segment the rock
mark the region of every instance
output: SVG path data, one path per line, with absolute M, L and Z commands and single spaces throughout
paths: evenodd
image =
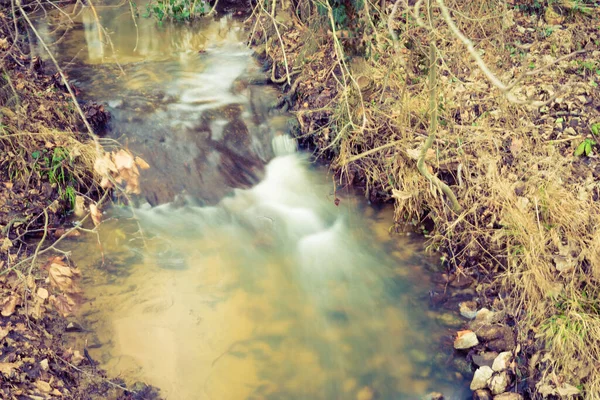
M 495 372 L 498 372 L 503 371 L 509 368 L 511 360 L 512 360 L 512 353 L 510 352 L 501 352 L 496 358 L 493 363 L 492 368 Z
M 430 361 L 430 357 L 426 352 L 415 349 L 413 349 L 408 352 L 409 356 L 414 363 L 420 364 L 424 364 Z
M 488 380 L 492 377 L 493 371 L 490 367 L 486 366 L 482 366 L 476 370 L 474 376 L 470 385 L 470 389 L 474 391 L 479 389 L 483 389 L 487 388 L 487 384 Z
M 468 349 L 478 345 L 479 342 L 475 333 L 471 331 L 459 331 L 457 337 L 454 342 L 454 349 Z
M 357 392 L 356 400 L 372 400 L 375 398 L 375 394 L 372 388 L 368 387 L 362 387 L 364 388 L 360 389 L 358 393 Z
M 459 308 L 460 314 L 464 317 L 469 319 L 473 319 L 476 317 L 477 311 L 477 303 L 474 301 L 465 301 L 467 302 L 463 302 L 459 303 Z
M 451 328 L 461 328 L 464 324 L 465 321 L 456 315 L 452 313 L 442 313 L 435 316 L 436 321 L 441 325 Z
M 491 393 L 488 389 L 479 389 L 473 392 L 473 400 L 492 400 L 493 397 Z
M 497 339 L 503 337 L 503 326 L 499 325 L 484 324 L 475 329 L 478 338 L 482 340 L 487 341 Z
M 452 366 L 459 372 L 460 372 L 463 377 L 470 377 L 473 375 L 473 371 L 470 363 L 463 357 L 455 357 L 452 361 Z
M 494 374 L 487 384 L 493 394 L 496 395 L 505 392 L 510 383 L 510 377 L 507 371 L 505 371 L 498 373 Z
M 493 351 L 501 352 L 508 351 L 513 351 L 516 347 L 516 342 L 511 328 L 506 326 L 505 326 L 502 332 L 503 332 L 502 337 L 487 342 L 486 344 L 487 348 Z
M 484 352 L 484 353 L 473 355 L 472 358 L 473 363 L 478 366 L 487 366 L 492 367 L 493 364 L 499 353 L 495 352 Z
M 499 313 L 493 312 L 486 308 L 483 308 L 478 311 L 477 312 L 476 316 L 475 321 L 478 322 L 492 323 L 500 321 L 502 319 L 502 315 Z
M 75 322 L 69 322 L 66 328 L 66 332 L 81 332 L 85 330 L 82 327 L 82 326 Z
M 458 288 L 460 289 L 465 288 L 470 286 L 475 282 L 474 279 L 468 276 L 460 275 L 456 275 L 455 279 L 454 279 L 450 282 L 450 286 L 454 288 Z
M 431 392 L 423 397 L 422 400 L 444 400 L 444 396 L 442 393 L 436 392 Z
M 523 396 L 521 394 L 517 393 L 511 393 L 504 393 L 497 395 L 493 397 L 493 400 L 523 400 Z

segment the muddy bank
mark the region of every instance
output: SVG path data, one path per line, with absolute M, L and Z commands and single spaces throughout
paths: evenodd
M 429 150 L 421 151 L 431 131 L 430 56 L 431 28 L 413 18 L 413 11 L 386 1 L 359 10 L 346 7 L 346 20 L 309 2 L 296 2 L 271 14 L 257 12 L 249 26 L 251 43 L 274 82 L 282 84 L 281 107 L 293 109 L 302 127 L 297 136 L 331 162 L 341 181 L 363 187 L 368 200 L 394 202 L 398 226 L 416 229 L 429 238 L 430 248 L 443 253 L 439 282 L 430 293 L 433 307 L 445 304 L 466 321 L 461 330 L 448 337 L 448 344 L 469 361 L 465 371 L 478 398 L 508 398 L 577 395 L 587 397 L 596 395 L 600 377 L 593 368 L 596 359 L 598 316 L 593 299 L 597 296 L 600 267 L 597 225 L 600 217 L 596 137 L 600 120 L 598 74 L 599 36 L 592 23 L 599 17 L 592 3 L 582 10 L 507 3 L 477 9 L 462 1 L 451 2 L 457 27 L 476 43 L 480 60 L 504 80 L 515 84 L 508 97 L 476 67 L 465 47 L 450 30 L 439 7 L 433 8 L 436 54 L 436 135 Z M 449 303 L 448 288 L 457 282 L 467 292 L 463 303 Z M 441 184 L 450 189 L 458 199 L 454 206 Z M 502 356 L 503 368 L 492 369 L 496 357 Z M 440 181 L 427 180 L 432 174 Z
M 98 150 L 82 121 L 58 71 L 35 54 L 27 39 L 25 23 L 22 17 L 16 23 L 9 17 L 10 11 L 5 9 L 0 16 L 0 65 L 3 72 L 0 82 L 0 244 L 0 396 L 4 399 L 30 398 L 41 399 L 58 397 L 74 399 L 147 399 L 158 398 L 156 390 L 141 384 L 129 389 L 119 380 L 109 380 L 89 355 L 85 346 L 75 349 L 68 347 L 68 335 L 77 328 L 67 318 L 82 299 L 78 283 L 79 271 L 60 257 L 49 256 L 51 247 L 67 236 L 82 235 L 70 223 L 73 210 L 81 217 L 81 228 L 94 228 L 84 211 L 84 206 L 93 206 L 106 193 L 94 165 Z M 80 102 L 79 106 L 96 133 L 101 133 L 109 117 L 102 106 L 93 102 Z

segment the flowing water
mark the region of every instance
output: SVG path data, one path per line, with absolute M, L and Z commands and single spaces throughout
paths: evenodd
M 389 235 L 392 210 L 368 207 L 360 197 L 347 193 L 334 193 L 331 180 L 323 169 L 310 164 L 287 134 L 290 116 L 268 110 L 276 96 L 275 89 L 264 85 L 264 77 L 244 42 L 245 35 L 240 22 L 224 16 L 190 25 L 157 27 L 153 20 L 140 18 L 134 26 L 128 4 L 95 7 L 106 32 L 101 30 L 91 9 L 79 11 L 72 30 L 63 33 L 55 24 L 39 25 L 48 39 L 63 35 L 56 47 L 63 62 L 71 61 L 70 76 L 88 97 L 106 103 L 113 116 L 108 132 L 147 160 L 152 168 L 142 176 L 142 205 L 134 210 L 114 208 L 106 213 L 98 238 L 92 235 L 69 241 L 72 258 L 83 270 L 86 300 L 78 317 L 86 332 L 72 335 L 86 341 L 91 355 L 113 376 L 120 376 L 128 382 L 143 381 L 158 387 L 166 398 L 227 400 L 260 399 L 412 399 L 440 390 L 450 399 L 465 398 L 464 385 L 445 364 L 437 343 L 442 332 L 426 302 L 429 285 L 421 245 L 405 236 Z

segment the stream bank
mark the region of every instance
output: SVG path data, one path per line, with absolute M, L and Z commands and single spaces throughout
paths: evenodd
M 32 32 L 21 17 L 17 22 L 11 17 L 10 4 L 2 3 L 0 17 L 0 66 L 3 72 L 0 81 L 0 327 L 0 397 L 4 399 L 30 398 L 35 399 L 59 398 L 80 399 L 157 399 L 156 390 L 143 384 L 128 390 L 120 380 L 110 381 L 88 356 L 87 350 L 70 348 L 66 337 L 74 328 L 66 318 L 72 307 L 82 300 L 76 282 L 79 278 L 79 271 L 61 256 L 48 258 L 49 250 L 66 236 L 73 237 L 82 234 L 69 223 L 73 209 L 83 218 L 84 207 L 99 204 L 107 194 L 94 165 L 98 153 L 93 138 L 88 133 L 56 68 L 33 51 Z M 95 133 L 102 133 L 110 116 L 102 105 L 90 101 L 78 103 Z M 24 12 L 35 12 L 35 7 L 23 2 Z M 84 216 L 81 228 L 94 227 Z
M 395 204 L 397 226 L 417 230 L 428 238 L 430 249 L 443 253 L 436 286 L 430 292 L 433 307 L 446 304 L 465 320 L 445 342 L 469 363 L 464 370 L 471 379 L 475 398 L 540 398 L 548 396 L 594 398 L 600 391 L 600 376 L 595 369 L 600 323 L 597 305 L 600 271 L 599 167 L 596 144 L 600 119 L 598 8 L 596 2 L 583 2 L 581 9 L 528 2 L 450 2 L 456 27 L 474 41 L 481 61 L 503 80 L 517 82 L 509 94 L 523 103 L 510 101 L 476 66 L 466 48 L 449 29 L 437 4 L 433 10 L 435 36 L 439 124 L 433 146 L 424 154 L 420 151 L 430 131 L 429 67 L 430 29 L 414 18 L 414 9 L 400 2 L 384 1 L 355 8 L 355 2 L 333 2 L 331 11 L 312 2 L 290 1 L 277 10 L 257 10 L 248 25 L 252 45 L 274 82 L 282 85 L 279 106 L 293 111 L 300 123 L 296 136 L 330 164 L 341 182 L 364 188 L 365 197 L 373 202 L 389 202 Z M 448 198 L 418 171 L 418 159 L 458 196 L 458 207 L 453 207 Z M 448 303 L 448 288 L 454 282 L 472 295 L 459 304 Z M 491 369 L 496 356 L 508 357 L 503 369 Z

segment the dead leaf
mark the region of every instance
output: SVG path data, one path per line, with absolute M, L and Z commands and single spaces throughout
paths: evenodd
M 0 327 L 0 341 L 2 341 L 10 332 L 10 327 L 5 327 L 7 328 Z
M 53 390 L 52 389 L 51 385 L 47 382 L 41 380 L 37 380 L 35 383 L 36 388 L 42 392 L 45 393 L 49 393 Z
M 55 257 L 51 262 L 48 268 L 49 276 L 51 285 L 66 293 L 79 293 L 80 291 L 75 282 L 74 279 L 80 276 L 80 272 L 76 269 L 69 267 L 63 262 L 61 257 Z
M 99 175 L 104 177 L 108 175 L 112 172 L 116 173 L 118 170 L 113 162 L 109 153 L 105 153 L 103 157 L 96 158 L 94 165 L 94 169 Z
M 79 218 L 85 215 L 85 199 L 83 196 L 77 195 L 75 199 L 74 214 Z
M 150 167 L 148 163 L 144 160 L 141 158 L 136 156 L 135 159 L 136 164 L 143 170 L 149 169 Z
M 580 394 L 580 390 L 574 386 L 567 383 L 563 383 L 561 386 L 556 389 L 556 390 L 559 395 L 564 397 L 569 396 L 574 396 Z
M 135 165 L 135 163 L 133 155 L 127 151 L 122 149 L 115 153 L 114 153 L 112 157 L 114 164 L 118 170 L 127 169 L 132 169 Z
M 7 317 L 13 314 L 17 305 L 19 299 L 17 295 L 10 295 L 2 300 L 1 302 L 0 300 L 1 314 L 2 316 Z
M 102 213 L 95 204 L 90 204 L 89 208 L 90 210 L 90 214 L 93 222 L 95 226 L 98 226 L 101 222 L 102 217 Z
M 4 374 L 5 376 L 10 377 L 14 370 L 20 367 L 21 363 L 7 363 L 1 362 L 0 365 L 0 373 Z
M 13 244 L 11 240 L 7 237 L 5 237 L 0 248 L 3 252 L 5 252 L 12 248 Z
M 72 363 L 77 366 L 82 362 L 84 358 L 78 350 L 75 350 L 73 353 L 71 360 Z
M 396 189 L 392 189 L 392 197 L 396 199 L 401 201 L 405 200 L 409 200 L 409 199 L 414 197 L 415 195 L 416 194 L 411 192 L 398 190 Z
M 49 296 L 48 290 L 40 287 L 37 291 L 37 296 L 43 300 L 47 299 Z
M 513 138 L 511 142 L 510 148 L 510 152 L 514 155 L 516 156 L 517 155 L 521 152 L 523 145 L 523 139 L 519 138 Z
M 76 303 L 73 299 L 68 296 L 62 294 L 57 296 L 51 296 L 50 299 L 56 309 L 63 317 L 67 317 L 71 314 Z

